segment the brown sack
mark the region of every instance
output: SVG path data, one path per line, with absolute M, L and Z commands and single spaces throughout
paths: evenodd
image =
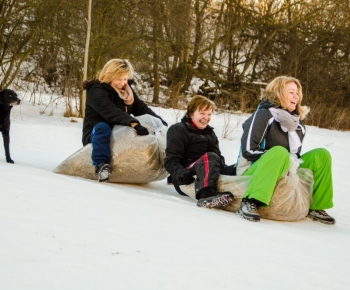
M 313 173 L 309 169 L 299 168 L 296 174 L 289 175 L 284 177 L 279 180 L 270 203 L 268 207 L 262 207 L 258 209 L 258 212 L 262 218 L 284 221 L 295 221 L 303 219 L 307 216 L 312 199 L 313 186 L 314 182 L 313 177 Z
M 110 175 L 109 182 L 122 183 L 148 183 L 166 178 L 168 174 L 164 167 L 164 163 L 167 127 L 163 125 L 159 119 L 150 115 L 135 117 L 140 121 L 143 126 L 147 128 L 150 134 L 145 136 L 139 136 L 133 128 L 126 126 L 121 126 L 117 125 L 113 127 L 111 138 L 111 160 L 112 174 Z M 89 179 L 97 180 L 94 167 L 91 160 L 91 155 L 92 149 L 90 143 L 70 156 L 66 159 L 54 169 L 55 173 L 77 176 Z
M 306 217 L 312 200 L 313 182 L 313 174 L 309 169 L 299 168 L 297 174 L 293 174 L 285 176 L 278 181 L 269 206 L 258 208 L 258 211 L 262 218 L 283 221 L 295 221 L 300 220 Z M 240 206 L 243 195 L 252 176 L 232 176 L 220 175 L 217 184 L 219 191 L 229 191 L 234 194 L 234 198 L 233 202 L 222 209 L 229 211 L 237 212 Z M 181 190 L 195 200 L 194 182 L 193 184 L 180 186 Z
M 234 199 L 231 204 L 227 205 L 222 209 L 234 212 L 238 211 L 241 204 L 242 197 L 244 193 L 251 178 L 251 176 L 236 176 L 220 175 L 217 182 L 217 187 L 219 192 L 226 191 L 232 192 L 234 195 Z M 196 195 L 195 192 L 194 183 L 188 185 L 184 185 L 180 186 L 180 189 L 189 196 L 194 199 Z

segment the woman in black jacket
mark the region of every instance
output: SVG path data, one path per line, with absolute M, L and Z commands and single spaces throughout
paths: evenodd
M 90 143 L 92 144 L 92 162 L 94 166 L 100 182 L 104 181 L 108 181 L 111 171 L 110 160 L 110 137 L 112 129 L 114 125 L 120 125 L 133 127 L 136 131 L 138 135 L 148 135 L 149 133 L 147 129 L 141 125 L 139 121 L 133 117 L 148 114 L 159 118 L 166 127 L 168 124 L 157 115 L 140 99 L 132 88 L 130 79 L 132 79 L 134 71 L 132 66 L 128 60 L 120 59 L 111 59 L 106 63 L 101 71 L 94 80 L 83 81 L 83 88 L 87 90 L 87 96 L 85 114 L 83 125 L 83 134 L 82 141 L 84 146 Z
M 235 175 L 235 165 L 229 166 L 225 165 L 225 160 L 220 151 L 218 139 L 213 129 L 209 124 L 213 110 L 216 108 L 215 103 L 203 96 L 195 95 L 188 104 L 186 114 L 180 122 L 170 126 L 167 132 L 167 143 L 165 163 L 165 169 L 170 173 L 171 179 L 177 191 L 181 194 L 180 185 L 189 184 L 195 181 L 195 186 L 196 198 L 198 201 L 197 205 L 201 207 L 221 207 L 230 203 L 233 199 L 232 193 L 228 192 L 217 192 L 217 180 L 220 174 L 231 175 Z M 192 178 L 196 174 L 196 179 Z

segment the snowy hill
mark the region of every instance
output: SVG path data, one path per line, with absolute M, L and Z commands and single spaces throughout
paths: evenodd
M 81 135 L 82 121 L 72 122 L 58 111 L 52 116 L 40 115 L 38 107 L 24 102 L 20 107 L 15 107 L 12 112 L 11 151 L 15 164 L 6 164 L 3 149 L 0 150 L 0 289 L 43 289 L 183 289 L 349 289 L 350 253 L 347 249 L 350 244 L 350 181 L 349 177 L 350 157 L 347 151 L 350 139 L 350 132 L 341 132 L 308 127 L 303 152 L 316 147 L 325 147 L 331 152 L 333 159 L 335 207 L 327 211 L 338 221 L 333 227 L 305 219 L 298 222 L 280 222 L 263 219 L 260 223 L 249 222 L 230 212 L 214 209 L 198 208 L 193 200 L 179 195 L 164 180 L 144 185 L 120 184 L 100 184 L 96 181 L 56 174 L 52 172 L 57 165 L 81 147 Z M 230 139 L 220 139 L 220 146 L 229 164 L 235 162 L 238 150 L 241 131 L 239 127 L 231 133 Z M 212 124 L 220 138 L 224 125 L 224 114 L 213 115 Z M 176 111 L 154 108 L 170 125 L 177 119 Z M 232 123 L 241 122 L 243 117 L 232 115 Z

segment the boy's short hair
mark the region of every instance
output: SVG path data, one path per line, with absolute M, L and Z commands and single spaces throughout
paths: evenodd
M 191 100 L 188 104 L 187 107 L 186 115 L 189 119 L 197 109 L 201 110 L 205 110 L 212 109 L 213 112 L 216 108 L 216 107 L 215 103 L 206 97 L 199 95 L 194 95 Z

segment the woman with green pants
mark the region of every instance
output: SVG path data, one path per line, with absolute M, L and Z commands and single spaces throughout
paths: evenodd
M 263 99 L 255 113 L 243 123 L 243 134 L 241 140 L 241 148 L 237 165 L 237 175 L 253 176 L 243 196 L 239 214 L 244 218 L 251 221 L 260 221 L 260 217 L 256 210 L 257 207 L 269 205 L 277 181 L 292 167 L 307 168 L 313 172 L 314 182 L 312 200 L 308 216 L 314 220 L 333 225 L 336 221 L 326 213 L 325 209 L 333 207 L 332 199 L 333 195 L 331 160 L 330 152 L 323 148 L 318 148 L 300 155 L 303 139 L 305 135 L 305 126 L 302 122 L 309 110 L 306 106 L 301 106 L 302 96 L 302 89 L 298 80 L 291 77 L 282 76 L 276 78 L 268 84 L 264 93 Z

